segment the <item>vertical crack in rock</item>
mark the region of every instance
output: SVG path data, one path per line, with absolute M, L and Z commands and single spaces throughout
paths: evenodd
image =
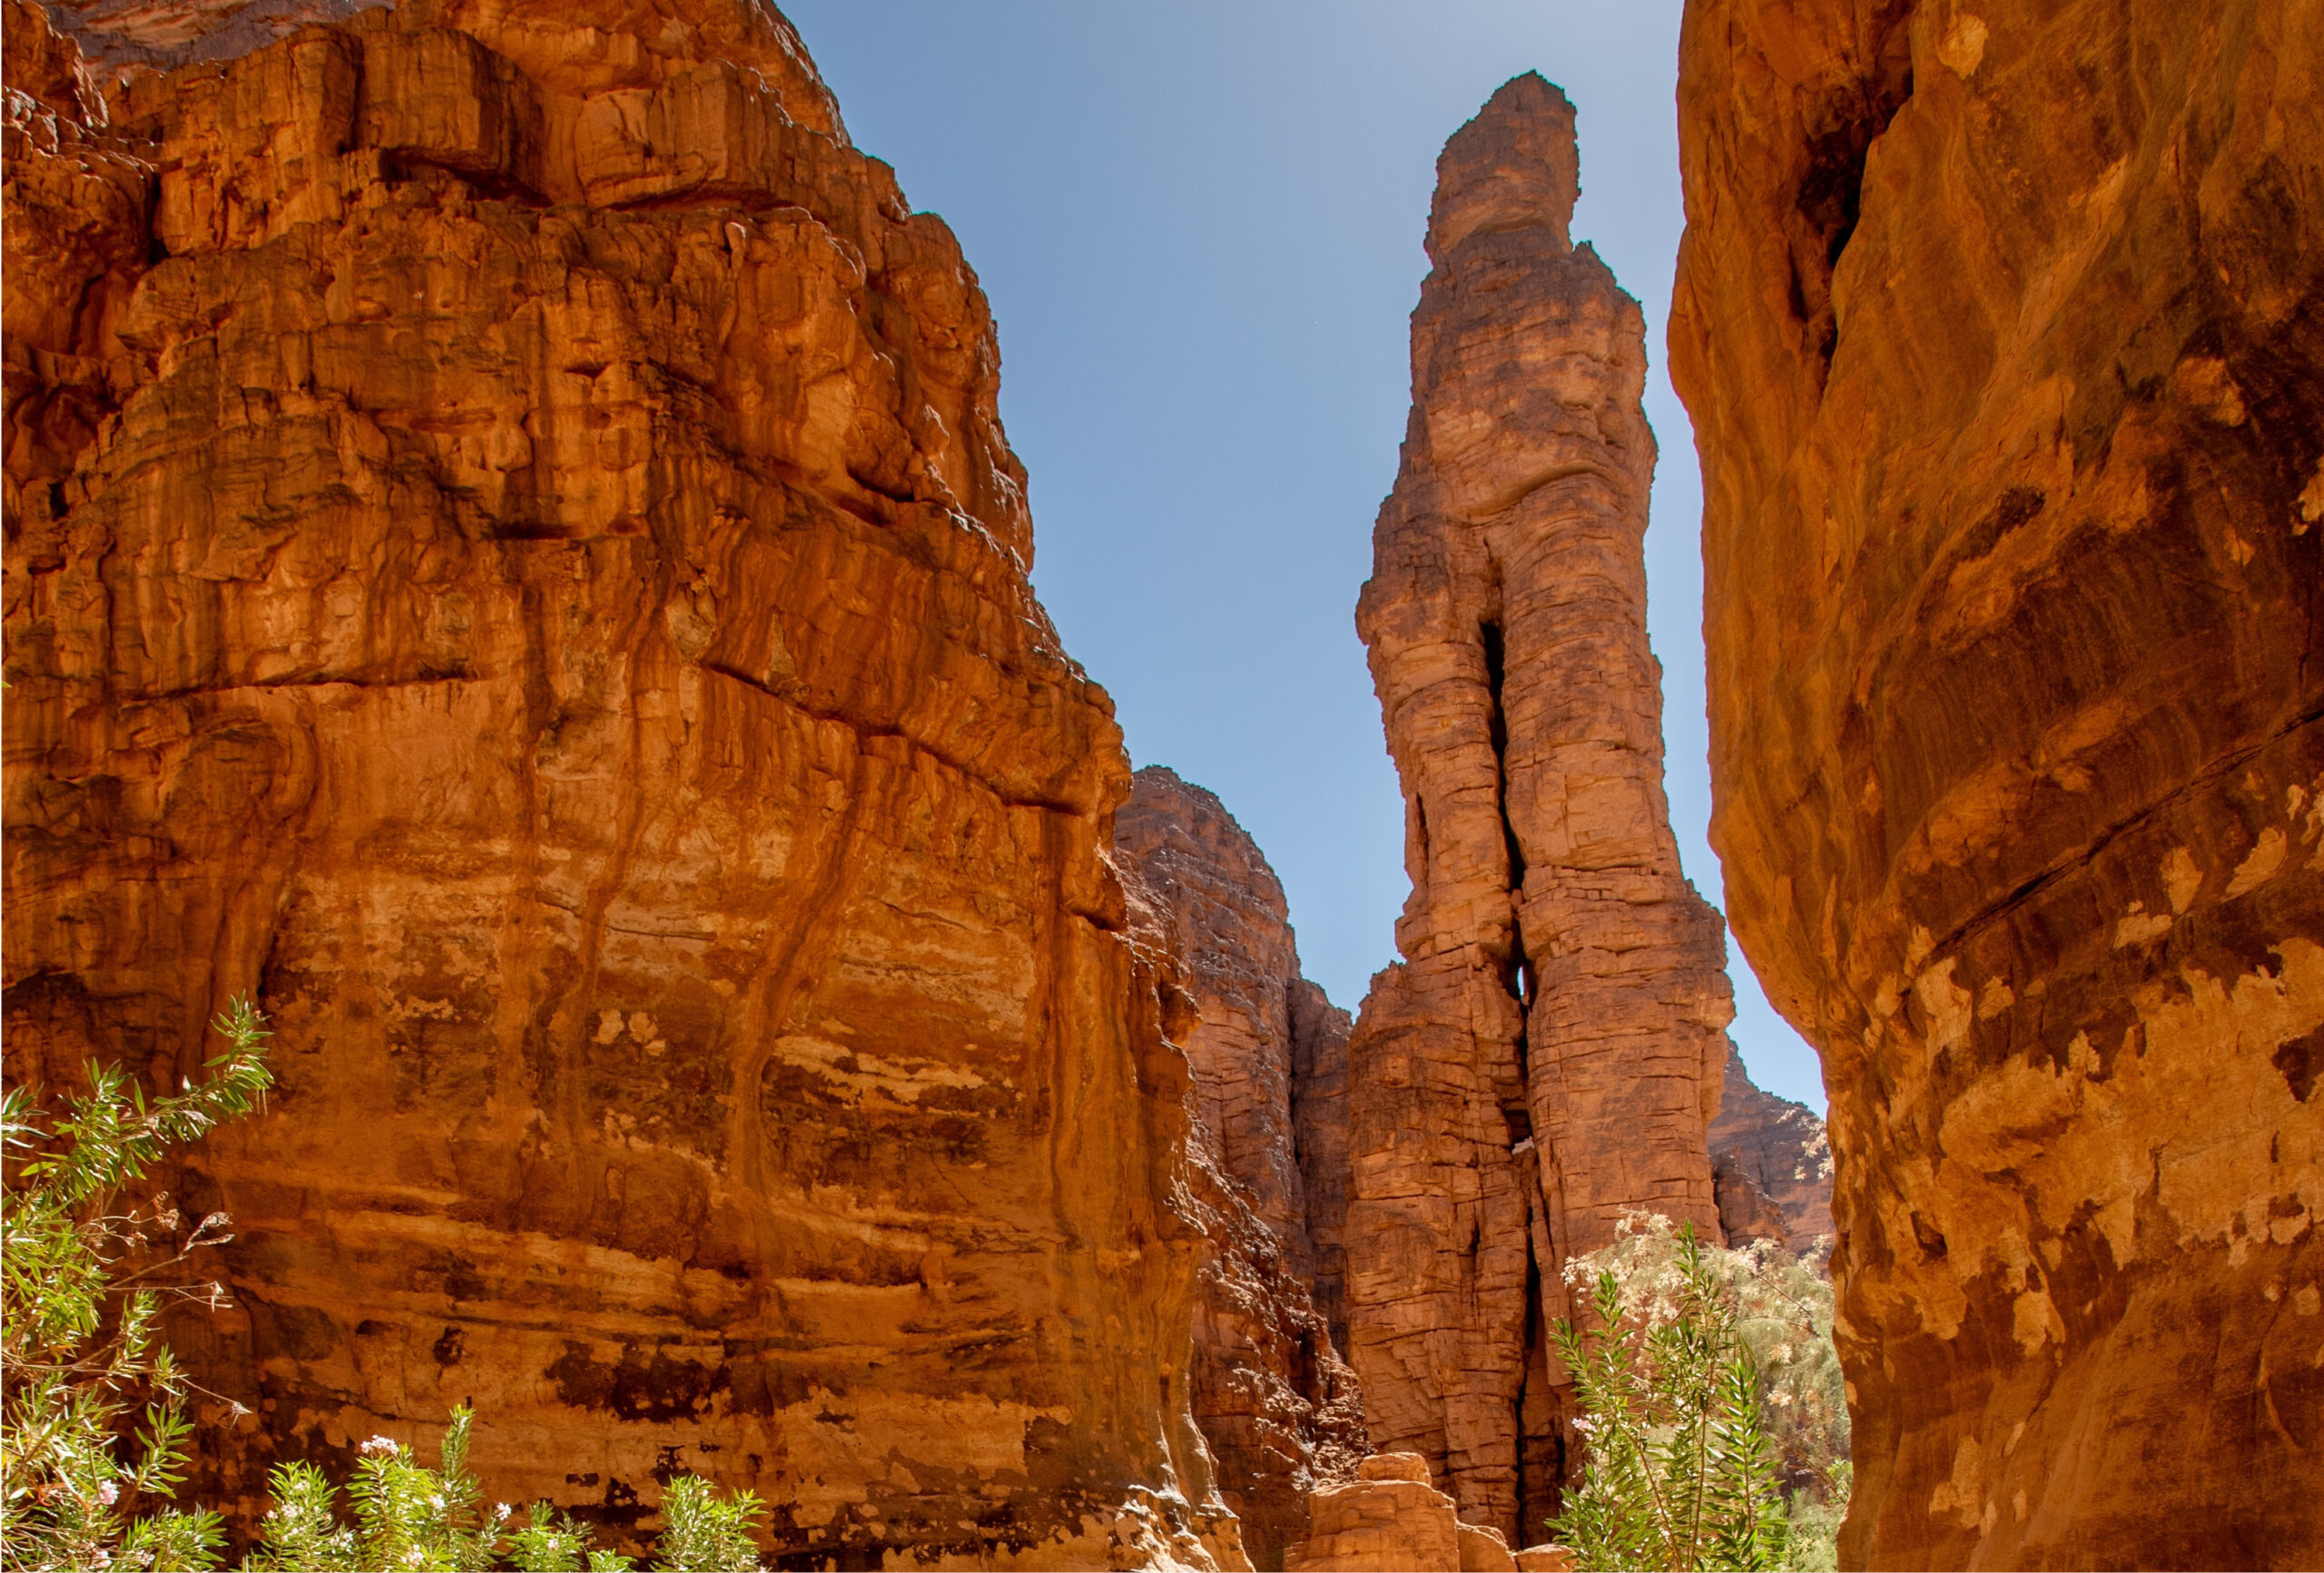
M 1190 1334 L 1215 1213 L 1187 1178 L 1188 1080 L 1175 959 L 1132 931 L 1111 834 L 1130 776 L 1108 699 L 1063 652 L 1031 589 L 1024 476 L 1000 427 L 995 329 L 951 232 L 853 147 L 790 25 L 757 0 L 406 0 L 401 5 L 89 0 L 66 16 L 107 52 L 96 75 L 38 5 L 5 0 L 5 1027 L 10 1079 L 54 1079 L 95 1054 L 170 1086 L 211 1052 L 205 1023 L 232 994 L 251 992 L 276 1027 L 271 1110 L 209 1139 L 172 1189 L 238 1222 L 222 1264 L 236 1309 L 176 1318 L 170 1337 L 205 1391 L 245 1406 L 258 1430 L 202 1406 L 193 1493 L 249 1532 L 276 1458 L 350 1467 L 349 1439 L 381 1432 L 426 1445 L 458 1401 L 479 1411 L 473 1462 L 495 1496 L 550 1499 L 635 1547 L 677 1470 L 759 1492 L 787 1563 L 1246 1567 L 1190 1409 Z M 1331 1392 L 1329 1344 L 1314 1312 L 1259 1325 L 1315 1339 L 1284 1356 L 1287 1382 Z
M 2132 7 L 2091 0 L 1689 0 L 1681 44 L 1679 116 L 1688 215 L 1669 340 L 1701 451 L 1714 822 L 1734 927 L 1773 1003 L 1820 1048 L 1828 1093 L 1840 1356 L 1850 1385 L 1856 1484 L 1840 1559 L 1865 1567 L 2316 1566 L 2324 1554 L 2324 1110 L 2307 1077 L 2324 1014 L 2324 690 L 2311 651 L 2324 539 L 2324 13 L 2303 0 Z
M 1375 1447 L 1423 1454 L 1468 1519 L 1527 1545 L 1555 1507 L 1569 1450 L 1543 1328 L 1568 1309 L 1561 1269 L 1569 1257 L 1609 1242 L 1620 1212 L 1641 1205 L 1717 1229 L 1706 1126 L 1718 1105 L 1730 1010 L 1719 919 L 1682 878 L 1662 791 L 1659 673 L 1647 646 L 1642 542 L 1655 444 L 1642 415 L 1643 318 L 1590 249 L 1568 240 L 1579 172 L 1571 108 L 1559 91 L 1530 74 L 1508 84 L 1445 147 L 1430 221 L 1431 272 L 1413 322 L 1413 407 L 1399 477 L 1376 525 L 1374 572 L 1357 611 L 1406 803 L 1412 895 L 1396 930 L 1403 959 L 1376 978 L 1350 1043 L 1347 1323 Z
M 1260 850 L 1214 795 L 1157 765 L 1137 771 L 1115 831 L 1135 913 L 1180 958 L 1183 979 L 1199 1018 L 1183 1035 L 1197 1106 L 1187 1155 L 1196 1210 L 1209 1241 L 1196 1294 L 1192 1408 L 1216 1462 L 1217 1479 L 1256 1567 L 1281 1568 L 1287 1549 L 1307 1539 L 1309 1491 L 1347 1477 L 1367 1450 L 1360 1401 L 1334 1331 L 1309 1284 L 1337 1282 L 1344 1200 L 1344 1013 L 1333 1009 L 1317 987 L 1302 977 L 1284 892 Z M 1334 1266 L 1319 1272 L 1317 1232 L 1325 1234 Z M 1297 1107 L 1294 1091 L 1304 1077 L 1318 1095 Z M 1309 1175 L 1322 1182 L 1311 1198 Z

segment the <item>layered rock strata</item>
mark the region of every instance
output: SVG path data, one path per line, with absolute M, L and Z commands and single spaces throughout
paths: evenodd
M 789 25 L 751 0 L 576 6 L 566 0 L 412 0 L 229 59 L 138 77 L 106 106 L 34 6 L 7 13 L 5 1021 L 12 1077 L 122 1057 L 160 1084 L 199 1069 L 212 1012 L 247 991 L 276 1028 L 271 1111 L 212 1138 L 183 1184 L 194 1207 L 232 1213 L 231 1312 L 190 1317 L 172 1336 L 205 1389 L 249 1411 L 203 1411 L 200 1497 L 254 1514 L 270 1462 L 304 1455 L 345 1476 L 361 1437 L 429 1438 L 457 1401 L 479 1410 L 474 1463 L 497 1497 L 548 1499 L 633 1538 L 677 1470 L 762 1493 L 778 1550 L 800 1564 L 1243 1565 L 1188 1409 L 1189 1330 L 1204 1242 L 1185 1205 L 1187 1070 L 1170 1031 L 1168 960 L 1132 943 L 1109 839 L 1129 776 L 1106 695 L 1063 654 L 1030 589 L 1023 477 L 998 422 L 993 324 L 950 233 L 852 146 Z
M 1842 1562 L 1878 1567 L 2313 1566 L 2324 1559 L 2324 664 L 2317 656 L 2324 546 L 2324 11 L 2288 0 L 2143 7 L 2091 0 L 1692 0 L 1682 42 L 1680 117 L 1689 221 L 1670 331 L 1674 375 L 1693 412 L 1706 476 L 1706 602 L 1718 844 L 1736 929 L 1775 1004 L 1823 1050 L 1836 1178 L 1840 1348 L 1852 1397 L 1856 1484 Z
M 1567 1452 L 1542 1322 L 1565 1312 L 1562 1263 L 1610 1240 L 1620 1212 L 1643 1205 L 1713 1230 L 1718 1224 L 1705 1128 L 1717 1109 L 1731 1008 L 1718 917 L 1682 878 L 1662 790 L 1659 672 L 1646 642 L 1642 536 L 1656 446 L 1642 414 L 1643 318 L 1592 251 L 1568 239 L 1579 177 L 1572 109 L 1559 91 L 1531 74 L 1506 84 L 1444 148 L 1427 239 L 1433 265 L 1413 323 L 1413 408 L 1398 479 L 1374 529 L 1375 565 L 1357 612 L 1406 804 L 1405 857 L 1413 891 L 1396 929 L 1403 960 L 1377 977 L 1351 1040 L 1347 1316 L 1374 1445 L 1424 1456 L 1469 1520 L 1519 1542 L 1553 1511 Z
M 1192 1074 L 1197 1113 L 1190 1142 L 1200 1216 L 1210 1242 L 1197 1288 L 1192 1381 L 1193 1416 L 1210 1444 L 1222 1492 L 1239 1518 L 1244 1546 L 1258 1568 L 1282 1568 L 1287 1548 L 1307 1539 L 1309 1491 L 1350 1474 L 1368 1450 L 1356 1384 L 1309 1292 L 1316 1269 L 1298 1138 L 1324 1126 L 1316 1111 L 1295 1117 L 1295 1077 L 1299 1068 L 1344 1058 L 1345 1020 L 1302 975 L 1283 890 L 1259 849 L 1215 795 L 1158 765 L 1137 771 L 1129 800 L 1115 819 L 1116 845 L 1156 912 L 1151 926 L 1175 956 L 1177 974 L 1200 1018 L 1180 1034 Z M 1336 1163 L 1344 1164 L 1344 1129 L 1337 1130 Z M 1327 1169 L 1335 1159 L 1328 1151 L 1314 1166 Z
M 1832 1163 L 1824 1122 L 1805 1106 L 1765 1091 L 1752 1082 L 1739 1053 L 1729 1051 L 1720 1109 L 1708 1132 L 1723 1224 L 1733 1244 L 1738 1234 L 1781 1240 L 1793 1253 L 1807 1253 L 1834 1234 L 1831 1212 Z M 1738 1232 L 1737 1224 L 1747 1212 L 1755 1221 Z

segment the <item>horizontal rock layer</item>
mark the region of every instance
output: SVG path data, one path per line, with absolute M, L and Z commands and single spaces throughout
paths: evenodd
M 993 325 L 950 233 L 853 148 L 787 23 L 748 0 L 580 6 L 534 0 L 412 0 L 225 60 L 136 76 L 104 105 L 34 7 L 9 9 L 6 236 L 6 1025 L 12 1077 L 118 1057 L 161 1081 L 198 1068 L 212 1011 L 249 991 L 276 1027 L 272 1109 L 211 1141 L 185 1184 L 195 1205 L 232 1213 L 231 1313 L 189 1318 L 172 1335 L 204 1387 L 251 1412 L 206 1411 L 198 1492 L 249 1515 L 275 1460 L 304 1455 L 344 1475 L 362 1436 L 429 1437 L 458 1401 L 479 1409 L 475 1464 L 497 1497 L 548 1499 L 633 1537 L 675 1470 L 759 1490 L 792 1557 L 1242 1565 L 1187 1408 L 1188 1331 L 1203 1240 L 1183 1199 L 1187 1065 L 1166 1036 L 1169 960 L 1131 944 L 1109 841 L 1128 774 L 1108 699 L 1063 653 L 1030 590 L 1023 476 L 1000 429 Z
M 1853 1400 L 1856 1486 L 1841 1559 L 1877 1567 L 2312 1566 L 2324 1558 L 2324 663 L 2317 659 L 2324 512 L 2324 11 L 2296 0 L 2154 7 L 2083 0 L 1690 0 L 1681 49 L 1680 123 L 1689 220 L 1669 337 L 1703 458 L 1715 841 L 1728 871 L 1728 914 L 1773 1002 L 1822 1049 L 1836 1174 L 1840 1347 Z

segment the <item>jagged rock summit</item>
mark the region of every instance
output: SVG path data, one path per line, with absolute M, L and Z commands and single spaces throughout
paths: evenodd
M 1413 320 L 1413 410 L 1397 483 L 1374 527 L 1374 570 L 1356 613 L 1406 802 L 1405 861 L 1413 889 L 1395 933 L 1403 959 L 1376 977 L 1350 1044 L 1347 1322 L 1374 1446 L 1421 1455 L 1470 1521 L 1521 1546 L 1554 1509 L 1570 1444 L 1543 1322 L 1565 1312 L 1564 1262 L 1609 1241 L 1622 1210 L 1646 1206 L 1717 1231 L 1707 1127 L 1718 1108 L 1731 1009 L 1719 917 L 1682 878 L 1662 788 L 1659 670 L 1647 645 L 1642 541 L 1656 445 L 1643 416 L 1643 317 L 1591 249 L 1569 240 L 1578 170 L 1572 107 L 1559 90 L 1530 73 L 1505 84 L 1443 151 L 1428 240 L 1433 266 Z
M 1879 1568 L 2318 1567 L 2324 1551 L 2324 9 L 2307 0 L 2139 6 L 2093 0 L 1689 0 L 1681 47 L 1680 128 L 1689 219 L 1669 331 L 1673 369 L 1702 449 L 1714 822 L 1734 926 L 1772 1000 L 1822 1051 L 1830 1106 L 1840 1349 L 1854 1411 L 1855 1491 L 1841 1562 Z

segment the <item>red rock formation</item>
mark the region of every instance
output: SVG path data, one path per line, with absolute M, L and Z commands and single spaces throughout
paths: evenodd
M 1806 1106 L 1762 1090 L 1752 1082 L 1739 1054 L 1729 1050 L 1720 1110 L 1708 1131 L 1723 1223 L 1733 1244 L 1738 1233 L 1734 1224 L 1741 1208 L 1769 1207 L 1774 1212 L 1739 1233 L 1780 1239 L 1795 1253 L 1807 1253 L 1832 1235 L 1830 1151 L 1823 1123 Z M 1738 1206 L 1728 1204 L 1729 1185 L 1738 1199 Z M 1757 1202 L 1741 1201 L 1747 1191 Z
M 1731 1008 L 1718 917 L 1682 879 L 1661 787 L 1659 672 L 1646 644 L 1642 542 L 1655 444 L 1642 415 L 1642 317 L 1594 253 L 1567 238 L 1578 179 L 1572 112 L 1561 93 L 1530 74 L 1511 82 L 1446 145 L 1429 228 L 1432 271 L 1413 323 L 1413 409 L 1399 478 L 1374 530 L 1375 568 L 1357 611 L 1407 804 L 1406 860 L 1414 889 L 1396 931 L 1403 961 L 1376 978 L 1350 1045 L 1353 1194 L 1346 1227 L 1350 1339 L 1375 1446 L 1422 1453 L 1460 1503 L 1462 1518 L 1520 1540 L 1551 1513 L 1565 1462 L 1541 1318 L 1564 1312 L 1563 1261 L 1609 1241 L 1621 1210 L 1645 1205 L 1709 1227 L 1717 1221 L 1705 1129 L 1717 1106 Z
M 1682 45 L 1681 132 L 1689 220 L 1670 332 L 1673 372 L 1693 411 L 1706 475 L 1706 587 L 1716 820 L 1731 916 L 1771 998 L 1824 1052 L 1840 1241 L 1834 1261 L 1857 1473 L 1843 1562 L 1880 1567 L 2315 1566 L 2324 1561 L 2324 670 L 2316 641 L 2324 541 L 2324 10 L 2302 0 L 2147 6 L 2075 0 L 1692 0 Z
M 6 1032 L 13 1076 L 103 1052 L 166 1079 L 199 1066 L 212 1010 L 250 990 L 277 1027 L 273 1111 L 213 1139 L 187 1182 L 194 1204 L 233 1213 L 232 1312 L 175 1332 L 204 1385 L 253 1412 L 207 1417 L 198 1490 L 248 1513 L 276 1457 L 347 1464 L 357 1438 L 430 1436 L 458 1401 L 478 1406 L 476 1464 L 497 1496 L 551 1498 L 625 1531 L 651 1524 L 662 1478 L 689 1469 L 766 1496 L 781 1548 L 799 1558 L 983 1558 L 987 1566 L 1241 1562 L 1187 1409 L 1188 1334 L 1202 1237 L 1183 1208 L 1186 1062 L 1166 1038 L 1166 967 L 1132 946 L 1108 849 L 1128 773 L 1107 698 L 1062 652 L 1029 588 L 1022 476 L 996 417 L 997 351 L 986 303 L 942 222 L 910 212 L 887 168 L 852 149 L 787 24 L 750 0 L 582 7 L 555 0 L 413 0 L 231 59 L 138 78 L 103 124 L 34 9 L 9 12 L 6 154 Z
M 1313 1538 L 1295 1548 L 1286 1567 L 1293 1573 L 1457 1573 L 1464 1567 L 1462 1532 L 1481 1533 L 1459 1523 L 1452 1499 L 1433 1488 L 1427 1460 L 1413 1453 L 1391 1453 L 1362 1459 L 1356 1479 L 1320 1489 L 1313 1495 Z
M 1212 793 L 1186 782 L 1164 766 L 1137 771 L 1129 800 L 1116 818 L 1116 842 L 1156 909 L 1157 942 L 1171 948 L 1199 1019 L 1182 1033 L 1199 1109 L 1192 1141 L 1198 1213 L 1210 1241 L 1197 1294 L 1192 1409 L 1216 1458 L 1217 1479 L 1256 1566 L 1280 1568 L 1287 1548 L 1308 1537 L 1308 1492 L 1352 1472 L 1367 1446 L 1356 1385 L 1308 1291 L 1315 1270 L 1292 1109 L 1294 1065 L 1318 1057 L 1313 1043 L 1303 1056 L 1296 1033 L 1316 1027 L 1321 990 L 1302 978 L 1283 890 L 1258 848 Z M 1340 1017 L 1335 1041 L 1344 1055 L 1344 1014 Z

